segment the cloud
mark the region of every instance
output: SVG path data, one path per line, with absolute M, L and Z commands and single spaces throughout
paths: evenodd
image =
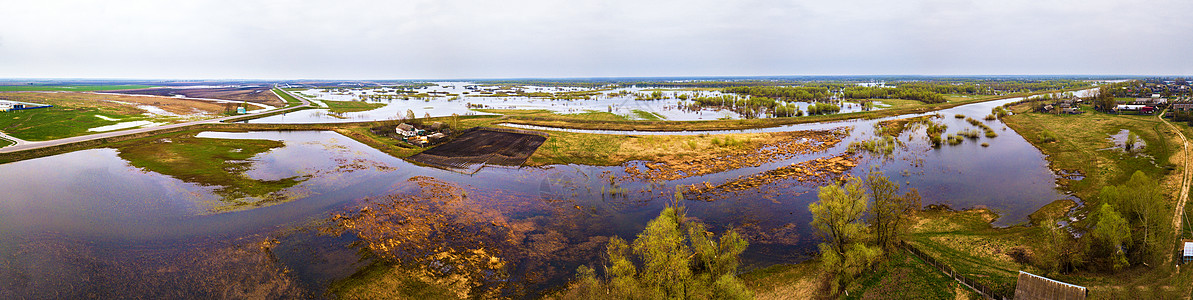
M 1193 30 L 1193 21 L 1183 15 L 1193 9 L 1190 1 L 974 1 L 940 0 L 884 1 L 589 1 L 518 0 L 514 1 L 269 1 L 265 0 L 209 1 L 16 1 L 0 12 L 0 77 L 206 78 L 444 78 L 847 74 L 1193 74 L 1193 41 L 1183 37 Z

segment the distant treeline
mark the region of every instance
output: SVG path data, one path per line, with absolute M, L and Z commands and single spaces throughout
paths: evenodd
M 866 87 L 851 83 L 832 82 L 810 83 L 793 86 L 736 85 L 724 88 L 723 92 L 760 97 L 776 98 L 785 100 L 806 101 L 827 100 L 834 96 L 840 99 L 902 99 L 915 100 L 927 103 L 941 103 L 946 101 L 944 94 L 980 95 L 996 95 L 1023 92 L 1033 92 L 1091 86 L 1089 82 L 1070 80 L 1018 81 L 1010 80 L 966 80 L 962 81 L 948 80 L 946 81 L 927 81 L 891 82 L 884 86 Z
M 848 87 L 841 87 L 835 90 L 837 95 L 841 99 L 903 99 L 916 100 L 928 103 L 940 103 L 946 101 L 943 95 L 925 89 L 896 87 L 892 88 L 880 87 L 862 87 L 858 86 Z M 764 86 L 742 87 L 728 87 L 722 91 L 729 93 L 748 95 L 754 97 L 760 97 L 775 98 L 793 101 L 804 101 L 827 100 L 835 92 L 828 87 L 782 87 Z

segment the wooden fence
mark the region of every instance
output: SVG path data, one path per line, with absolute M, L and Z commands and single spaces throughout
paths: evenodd
M 955 270 L 947 265 L 942 263 L 928 255 L 912 245 L 904 241 L 900 241 L 900 246 L 905 249 L 910 253 L 931 265 L 946 275 L 963 284 L 988 299 L 999 299 L 1004 300 L 1009 299 L 1013 299 L 1011 295 L 1002 294 L 991 288 L 955 271 Z

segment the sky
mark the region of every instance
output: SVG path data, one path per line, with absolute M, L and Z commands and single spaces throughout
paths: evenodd
M 37 0 L 0 0 L 0 78 L 250 79 L 398 79 L 830 75 L 1193 75 L 1193 1 L 1185 0 L 901 0 L 760 1 L 536 0 L 490 1 L 436 0 L 365 1 L 361 0 L 221 0 L 205 1 Z

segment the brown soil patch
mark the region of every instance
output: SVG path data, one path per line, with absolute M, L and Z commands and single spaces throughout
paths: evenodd
M 642 163 L 628 163 L 623 165 L 628 178 L 646 181 L 667 181 L 749 167 L 756 167 L 766 163 L 790 158 L 796 156 L 824 151 L 834 146 L 849 134 L 847 130 L 837 130 L 835 131 L 805 131 L 763 134 L 751 138 L 766 139 L 762 141 L 752 141 L 741 146 L 719 154 L 684 158 L 669 156 L 662 156 L 657 161 Z M 628 146 L 623 144 L 623 150 Z
M 548 139 L 544 135 L 515 132 L 508 130 L 478 129 L 467 132 L 449 142 L 410 157 L 412 161 L 452 169 L 469 169 L 485 165 L 520 166 Z
M 219 88 L 189 88 L 185 89 L 169 88 L 157 88 L 126 90 L 115 91 L 126 94 L 165 96 L 171 97 L 180 95 L 184 97 L 216 99 L 240 101 L 245 101 L 275 106 L 283 106 L 286 104 L 273 93 L 269 87 L 223 87 Z
M 707 182 L 690 186 L 684 196 L 707 201 L 715 200 L 722 195 L 752 189 L 779 181 L 794 178 L 803 183 L 819 185 L 823 185 L 841 177 L 847 172 L 856 166 L 855 157 L 849 154 L 844 154 L 829 158 L 820 158 L 790 165 L 751 176 L 739 178 L 729 182 L 714 186 Z

